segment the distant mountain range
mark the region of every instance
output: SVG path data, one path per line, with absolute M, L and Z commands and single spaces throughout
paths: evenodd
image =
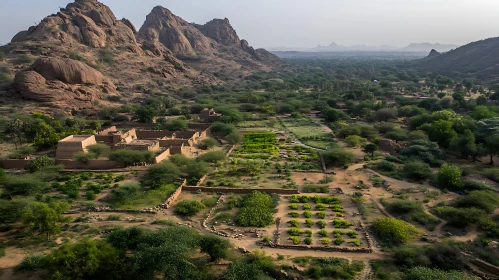
M 373 52 L 380 51 L 387 52 L 385 51 L 394 52 L 416 52 L 429 53 L 433 49 L 439 52 L 447 52 L 451 50 L 460 47 L 457 45 L 445 44 L 419 43 L 413 43 L 403 48 L 398 48 L 393 46 L 387 45 L 380 46 L 358 45 L 347 46 L 339 45 L 334 42 L 327 46 L 318 46 L 314 48 L 294 48 L 284 47 L 268 48 L 269 51 L 274 52 L 296 51 L 305 52 L 355 52 L 364 51 Z

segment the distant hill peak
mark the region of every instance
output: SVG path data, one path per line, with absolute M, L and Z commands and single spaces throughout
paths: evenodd
M 434 49 L 433 48 L 430 52 L 431 53 L 427 56 L 431 58 L 431 57 L 435 57 L 440 55 L 442 54 Z

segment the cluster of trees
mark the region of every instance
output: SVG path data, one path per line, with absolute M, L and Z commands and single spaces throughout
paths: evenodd
M 231 247 L 229 241 L 213 235 L 201 235 L 194 230 L 184 227 L 174 226 L 154 231 L 135 227 L 113 232 L 104 240 L 95 240 L 87 239 L 74 243 L 67 243 L 45 255 L 26 257 L 18 269 L 25 270 L 42 269 L 48 271 L 51 278 L 56 279 L 154 279 L 159 276 L 177 279 L 213 279 L 214 275 L 208 268 L 210 263 L 227 257 L 228 251 Z M 197 249 L 209 257 L 208 261 L 204 256 L 195 254 Z
M 91 121 L 76 118 L 56 119 L 46 116 L 40 113 L 33 113 L 32 115 L 25 117 L 15 119 L 5 125 L 4 133 L 17 147 L 21 147 L 26 144 L 31 144 L 39 150 L 57 147 L 58 141 L 70 135 L 79 134 L 92 134 L 95 129 L 100 129 L 101 124 L 97 121 Z M 27 149 L 23 151 L 26 153 Z

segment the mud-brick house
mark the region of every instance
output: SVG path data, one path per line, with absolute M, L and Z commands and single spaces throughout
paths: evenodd
M 212 123 L 218 121 L 222 116 L 222 114 L 220 114 L 216 113 L 214 109 L 210 109 L 206 108 L 202 110 L 199 115 L 199 121 L 207 123 Z

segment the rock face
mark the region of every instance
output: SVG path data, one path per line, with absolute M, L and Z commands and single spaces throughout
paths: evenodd
M 231 77 L 262 70 L 269 70 L 280 58 L 262 49 L 253 49 L 246 40 L 241 40 L 227 19 L 215 19 L 203 25 L 190 24 L 167 9 L 159 6 L 154 8 L 138 32 L 133 24 L 127 19 L 118 20 L 110 8 L 96 0 L 75 0 L 60 11 L 45 18 L 37 25 L 15 35 L 9 45 L 0 47 L 1 51 L 6 54 L 8 67 L 17 72 L 12 86 L 0 90 L 0 96 L 26 99 L 45 103 L 50 108 L 55 107 L 65 109 L 90 108 L 98 100 L 104 102 L 101 97 L 102 93 L 112 93 L 124 97 L 137 95 L 137 85 L 150 85 L 159 91 L 167 92 L 180 87 L 223 83 L 213 73 L 222 74 Z M 186 58 L 186 64 L 175 56 Z M 30 58 L 39 58 L 31 65 Z M 27 61 L 20 64 L 15 61 Z M 114 85 L 118 85 L 119 93 Z
M 112 82 L 107 79 L 98 71 L 81 62 L 70 59 L 50 58 L 39 58 L 35 62 L 29 69 L 17 73 L 14 82 L 14 86 L 18 91 L 22 98 L 28 99 L 40 102 L 49 103 L 53 106 L 63 108 L 69 106 L 76 109 L 85 105 L 89 107 L 93 101 L 99 99 L 102 92 L 109 93 L 113 93 L 117 90 Z
M 210 55 L 222 52 L 231 56 L 225 58 L 237 60 L 246 59 L 253 60 L 252 63 L 259 62 L 265 64 L 270 64 L 279 60 L 278 57 L 264 50 L 255 50 L 250 46 L 246 40 L 241 40 L 231 25 L 228 19 L 215 19 L 203 25 L 192 24 L 175 15 L 169 10 L 157 5 L 147 17 L 144 24 L 137 34 L 138 39 L 146 44 L 153 45 L 160 43 L 170 50 L 175 54 L 195 56 L 194 55 L 199 54 Z
M 240 40 L 236 32 L 231 25 L 228 19 L 227 18 L 223 19 L 215 19 L 209 22 L 204 25 L 195 25 L 205 36 L 214 40 L 218 43 L 227 46 L 236 45 L 240 43 Z
M 138 38 L 141 40 L 150 44 L 161 43 L 175 54 L 194 55 L 196 51 L 204 53 L 210 53 L 211 49 L 210 43 L 207 39 L 201 32 L 184 20 L 174 14 L 169 10 L 157 5 L 147 17 L 145 22 L 138 33 Z
M 73 3 L 68 4 L 66 8 L 62 9 L 57 13 L 43 19 L 39 25 L 32 27 L 27 31 L 22 31 L 13 38 L 12 42 L 33 41 L 54 41 L 62 44 L 75 43 L 80 43 L 93 48 L 103 48 L 110 45 L 118 46 L 137 45 L 134 28 L 128 20 L 117 20 L 110 8 L 95 0 L 77 0 Z

